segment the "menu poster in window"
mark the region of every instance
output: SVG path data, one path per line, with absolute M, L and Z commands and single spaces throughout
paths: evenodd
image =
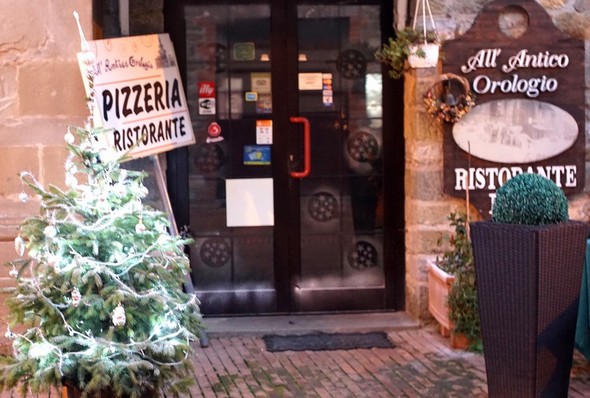
M 83 61 L 88 58 L 84 53 L 78 53 L 78 60 L 87 94 L 90 95 L 91 85 L 88 78 L 90 71 L 93 77 L 92 87 L 96 103 L 94 114 L 95 125 L 110 129 L 107 139 L 109 146 L 117 152 L 126 153 L 132 158 L 138 158 L 163 152 L 182 146 L 194 144 L 195 140 L 186 99 L 176 60 L 174 49 L 168 34 L 154 34 L 93 41 L 88 42 L 89 52 L 93 54 L 93 62 L 88 64 Z

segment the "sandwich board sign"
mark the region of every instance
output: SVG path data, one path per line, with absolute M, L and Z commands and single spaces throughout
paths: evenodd
M 109 130 L 107 137 L 109 147 L 118 153 L 125 153 L 131 158 L 139 158 L 167 151 L 179 147 L 194 144 L 195 140 L 186 99 L 173 46 L 168 34 L 153 34 L 91 41 L 84 43 L 85 51 L 78 53 L 78 59 L 87 95 L 94 95 L 94 107 L 92 111 L 95 125 Z

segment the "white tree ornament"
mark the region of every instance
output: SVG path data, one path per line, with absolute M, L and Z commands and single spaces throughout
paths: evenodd
M 112 321 L 114 326 L 121 326 L 125 325 L 126 321 L 126 317 L 124 308 L 120 302 L 117 307 L 114 310 L 112 314 Z
M 23 256 L 25 251 L 25 242 L 23 238 L 20 235 L 16 237 L 14 243 L 15 250 L 18 256 Z
M 139 221 L 137 225 L 135 226 L 135 230 L 138 234 L 139 233 L 145 232 L 146 228 L 142 221 Z
M 44 229 L 44 233 L 46 237 L 51 238 L 55 237 L 57 234 L 57 230 L 54 225 L 49 225 Z
M 79 304 L 81 300 L 81 294 L 79 290 L 75 287 L 74 288 L 71 294 L 72 304 L 76 308 Z

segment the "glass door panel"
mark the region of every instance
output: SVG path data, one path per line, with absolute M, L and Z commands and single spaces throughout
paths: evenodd
M 194 283 L 205 313 L 273 312 L 276 308 L 276 300 L 273 253 L 273 226 L 231 228 L 227 226 L 227 205 L 226 184 L 230 179 L 271 178 L 271 164 L 265 161 L 247 162 L 247 149 L 257 147 L 256 120 L 269 117 L 272 110 L 270 92 L 270 5 L 187 5 L 184 9 L 186 32 L 187 94 L 198 142 L 189 148 L 188 181 L 191 232 L 195 240 L 190 252 Z M 257 98 L 245 95 L 256 92 Z
M 314 311 L 384 309 L 385 287 L 383 257 L 383 184 L 381 122 L 381 67 L 373 55 L 381 43 L 380 20 L 380 5 L 300 5 L 298 9 L 299 69 L 299 113 L 308 118 L 312 127 L 311 149 L 312 169 L 311 175 L 301 181 L 300 196 L 301 231 L 301 266 L 295 293 L 299 310 Z
M 214 3 L 202 0 L 180 1 L 164 5 L 183 18 L 182 24 L 170 28 L 174 42 L 182 43 L 186 92 L 197 142 L 186 150 L 186 219 L 195 242 L 190 248 L 193 283 L 206 315 L 258 313 L 379 310 L 387 309 L 392 304 L 387 262 L 385 242 L 390 241 L 384 219 L 384 160 L 382 100 L 384 96 L 380 65 L 373 56 L 382 41 L 381 26 L 391 25 L 391 8 L 380 1 L 319 1 L 315 4 L 286 0 L 251 1 L 247 2 L 223 0 Z M 239 181 L 253 182 L 260 180 L 272 180 L 274 224 L 261 226 L 228 226 L 228 209 L 233 201 L 243 202 L 243 213 L 249 213 L 249 196 L 236 197 L 228 183 Z M 304 153 L 301 124 L 291 122 L 293 117 L 308 119 L 311 130 L 311 172 L 306 178 L 294 178 L 291 172 L 303 170 Z M 272 124 L 271 135 L 263 127 Z

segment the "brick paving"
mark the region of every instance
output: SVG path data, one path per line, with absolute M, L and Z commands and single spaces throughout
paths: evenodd
M 388 349 L 358 349 L 352 350 L 285 352 L 270 353 L 266 351 L 264 342 L 259 336 L 247 335 L 239 337 L 231 336 L 212 337 L 207 348 L 196 347 L 195 384 L 191 390 L 191 397 L 335 397 L 339 398 L 350 397 L 416 397 L 441 398 L 454 397 L 469 398 L 487 397 L 487 391 L 484 360 L 481 354 L 452 349 L 447 338 L 443 338 L 431 326 L 423 328 L 388 332 L 389 338 L 397 347 Z M 590 397 L 590 365 L 580 354 L 576 352 L 570 385 L 570 398 Z M 56 397 L 62 396 L 54 391 L 50 394 L 37 395 L 39 398 Z M 0 398 L 12 397 L 11 393 L 2 393 Z
M 195 362 L 197 383 L 191 391 L 193 397 L 389 397 L 425 397 L 432 398 L 463 397 L 487 397 L 487 391 L 484 359 L 481 354 L 452 349 L 449 345 L 449 340 L 438 335 L 434 329 L 426 327 L 414 330 L 392 331 L 387 333 L 397 347 L 389 349 L 359 349 L 353 350 L 286 352 L 268 353 L 261 338 L 255 336 L 211 338 L 209 347 L 197 349 L 198 356 Z M 569 398 L 590 397 L 590 365 L 580 354 L 576 352 L 570 385 Z

